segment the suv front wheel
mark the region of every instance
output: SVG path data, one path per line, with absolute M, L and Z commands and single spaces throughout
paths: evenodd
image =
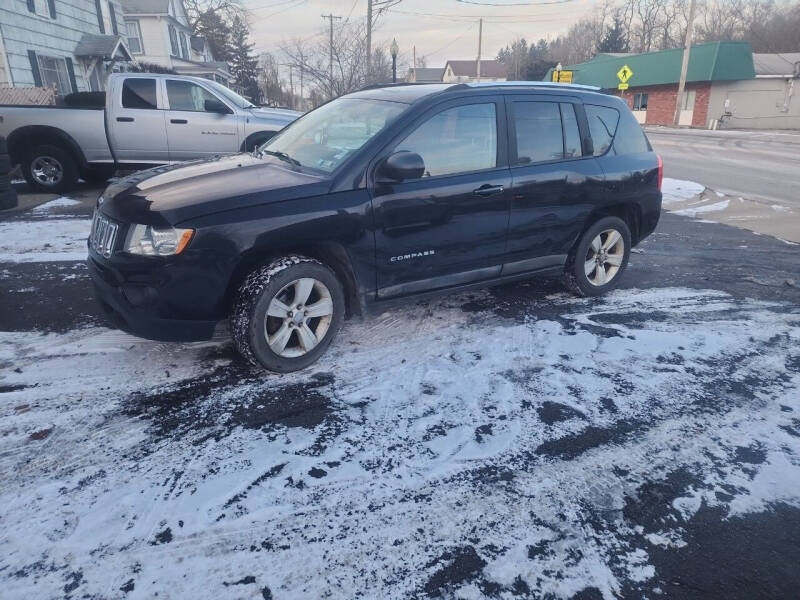
M 333 340 L 344 319 L 344 294 L 341 285 L 332 270 L 318 261 L 307 257 L 291 255 L 276 260 L 253 271 L 239 288 L 231 315 L 231 331 L 235 347 L 246 359 L 271 371 L 284 373 L 302 369 L 312 364 L 322 355 Z
M 628 262 L 631 246 L 631 234 L 626 222 L 616 217 L 604 217 L 599 220 L 584 233 L 577 245 L 573 256 L 565 271 L 565 282 L 572 291 L 583 296 L 597 296 L 613 289 L 618 285 Z

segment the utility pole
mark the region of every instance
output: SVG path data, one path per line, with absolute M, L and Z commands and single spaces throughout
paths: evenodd
M 413 49 L 413 61 L 412 68 L 413 66 L 414 78 L 416 82 L 417 80 L 417 72 L 416 51 L 416 47 L 414 44 Z
M 366 59 L 365 84 L 369 84 L 371 80 L 370 78 L 371 68 L 371 46 L 372 36 L 373 14 L 373 0 L 367 0 L 367 21 L 366 44 Z
M 689 12 L 682 63 L 675 108 L 674 119 L 674 127 L 679 125 L 682 102 L 685 86 L 689 59 L 693 35 L 693 24 L 695 13 L 695 0 L 690 0 Z
M 293 63 L 285 63 L 281 66 L 288 67 L 289 71 L 290 95 L 289 104 L 289 108 L 295 109 L 294 97 L 293 74 Z
M 341 19 L 341 16 L 336 16 L 331 13 L 327 15 L 320 15 L 324 18 L 329 19 L 330 25 L 329 69 L 329 78 L 330 94 L 332 98 L 334 94 L 333 87 L 333 23 L 334 19 Z
M 479 21 L 479 27 L 478 50 L 476 66 L 476 77 L 478 83 L 481 79 L 481 58 L 482 36 L 482 17 Z

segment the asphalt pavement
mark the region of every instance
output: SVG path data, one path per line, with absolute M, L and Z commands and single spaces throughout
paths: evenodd
M 654 148 L 664 159 L 666 177 L 698 182 L 724 194 L 778 204 L 800 211 L 800 132 L 774 131 L 748 131 L 730 130 L 712 131 L 692 129 L 673 129 L 661 127 L 647 127 L 647 134 Z
M 664 213 L 656 232 L 635 249 L 619 289 L 602 299 L 576 299 L 554 279 L 525 282 L 398 307 L 368 319 L 348 321 L 327 355 L 308 371 L 284 376 L 265 374 L 242 363 L 226 338 L 199 344 L 150 343 L 107 328 L 92 299 L 86 267 L 75 257 L 92 208 L 88 191 L 83 202 L 60 200 L 0 218 L 0 587 L 3 598 L 417 598 L 546 598 L 795 599 L 800 580 L 800 247 L 735 227 Z

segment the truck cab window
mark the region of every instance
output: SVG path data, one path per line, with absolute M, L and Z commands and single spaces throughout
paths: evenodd
M 156 79 L 140 78 L 129 78 L 124 81 L 122 91 L 122 107 L 136 109 L 157 109 L 156 84 Z
M 211 100 L 220 101 L 217 97 L 198 85 L 189 81 L 173 80 L 167 80 L 166 87 L 170 110 L 201 112 L 205 112 L 205 100 Z

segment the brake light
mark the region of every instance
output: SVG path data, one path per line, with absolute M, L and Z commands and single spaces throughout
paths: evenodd
M 663 161 L 660 155 L 657 155 L 658 163 L 658 186 L 659 192 L 662 188 L 663 174 Z

